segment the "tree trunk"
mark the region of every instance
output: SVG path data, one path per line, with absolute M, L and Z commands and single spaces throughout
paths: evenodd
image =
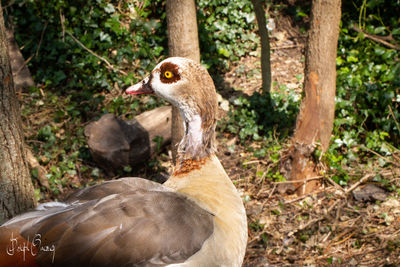
M 200 51 L 199 46 L 196 13 L 195 0 L 167 0 L 166 4 L 167 8 L 168 43 L 169 51 L 169 56 L 176 56 L 189 58 L 198 62 L 200 62 Z M 172 112 L 171 148 L 174 164 L 176 159 L 177 147 L 183 136 L 184 131 L 182 119 L 177 108 L 173 107 Z
M 320 176 L 317 166 L 317 160 L 314 156 L 314 151 L 318 149 L 325 153 L 328 148 L 333 126 L 335 102 L 336 80 L 336 66 L 337 44 L 339 29 L 339 25 L 341 14 L 341 0 L 313 0 L 312 5 L 311 23 L 309 34 L 308 45 L 306 51 L 306 58 L 305 79 L 304 88 L 305 96 L 301 103 L 300 112 L 297 119 L 295 134 L 292 140 L 292 144 L 287 153 L 282 159 L 281 171 L 285 174 L 286 178 L 292 181 L 301 180 L 303 182 L 293 183 L 290 188 L 287 186 L 280 187 L 280 191 L 285 191 L 288 189 L 294 190 L 299 194 L 303 194 L 311 192 L 320 185 L 318 180 L 309 180 Z
M 263 93 L 269 93 L 271 88 L 271 77 L 270 54 L 270 45 L 268 31 L 266 23 L 264 4 L 264 0 L 251 0 L 253 4 L 256 16 L 258 27 L 258 29 L 261 41 L 261 58 L 262 80 L 262 89 Z
M 1 3 L 0 4 L 0 110 L 0 204 L 0 223 L 12 217 L 17 214 L 34 207 L 35 203 L 34 193 L 24 147 L 24 139 L 21 127 L 21 123 L 19 105 L 15 92 L 9 59 Z

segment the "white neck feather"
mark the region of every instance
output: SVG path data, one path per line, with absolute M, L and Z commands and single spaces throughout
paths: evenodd
M 197 108 L 194 107 L 185 102 L 181 102 L 179 106 L 180 112 L 183 119 L 184 129 L 185 133 L 178 147 L 178 162 L 185 160 L 198 160 L 203 159 L 211 155 L 216 151 L 215 144 L 215 132 L 216 120 L 212 121 L 212 125 L 205 126 L 204 124 L 202 115 L 198 113 Z
M 202 121 L 200 116 L 196 114 L 197 115 L 194 115 L 188 125 L 188 129 L 187 134 L 189 138 L 189 141 L 195 145 L 195 146 L 202 145 L 203 132 L 202 125 Z
M 183 121 L 185 134 L 180 143 L 178 148 L 178 152 L 182 154 L 189 153 L 191 154 L 202 151 L 203 145 L 203 136 L 202 121 L 200 116 L 196 114 L 189 117 L 183 117 L 184 123 Z

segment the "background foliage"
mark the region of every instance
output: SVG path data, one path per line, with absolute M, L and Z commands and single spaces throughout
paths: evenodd
M 144 77 L 159 61 L 167 56 L 167 30 L 165 8 L 165 1 L 160 0 L 152 1 L 148 0 L 140 1 L 79 0 L 75 1 L 55 0 L 49 1 L 37 0 L 27 1 L 3 1 L 5 16 L 10 26 L 14 28 L 15 36 L 38 87 L 30 89 L 25 99 L 28 104 L 23 106 L 23 115 L 28 128 L 27 140 L 35 155 L 39 155 L 39 162 L 49 170 L 48 177 L 53 194 L 59 194 L 66 186 L 78 187 L 81 183 L 75 177 L 90 177 L 98 179 L 103 177 L 103 173 L 92 164 L 84 136 L 84 124 L 109 112 L 129 118 L 143 111 L 160 105 L 164 102 L 157 97 L 129 98 L 122 95 L 122 89 Z M 203 62 L 213 74 L 226 70 L 230 63 L 256 48 L 256 39 L 254 17 L 250 1 L 210 1 L 202 0 L 197 2 L 198 8 L 199 36 Z M 37 171 L 33 171 L 33 176 L 37 176 Z M 43 120 L 44 116 L 51 121 Z
M 393 1 L 373 0 L 365 1 L 344 1 L 341 30 L 340 34 L 337 61 L 337 86 L 336 109 L 334 131 L 335 136 L 332 143 L 328 157 L 331 167 L 343 174 L 334 177 L 339 183 L 346 183 L 348 176 L 342 167 L 351 163 L 371 165 L 376 162 L 376 158 L 372 157 L 371 150 L 390 158 L 393 151 L 400 148 L 400 51 L 388 47 L 367 38 L 366 34 L 379 36 L 383 38 L 389 36 L 391 40 L 399 46 L 400 36 L 400 1 Z M 390 165 L 390 163 L 381 159 L 379 163 L 381 167 Z M 361 33 L 354 30 L 356 26 L 365 32 Z
M 84 124 L 99 117 L 104 113 L 110 112 L 130 118 L 143 111 L 163 104 L 157 97 L 131 98 L 122 97 L 122 89 L 145 76 L 159 60 L 167 56 L 167 39 L 165 1 L 160 0 L 126 1 L 94 0 L 77 1 L 54 0 L 6 1 L 2 0 L 6 18 L 14 28 L 15 35 L 38 87 L 27 92 L 23 113 L 29 132 L 27 139 L 42 165 L 48 167 L 51 190 L 56 194 L 66 186 L 81 186 L 75 177 L 103 178 L 102 172 L 92 165 L 83 131 Z M 337 99 L 334 135 L 330 149 L 323 159 L 337 182 L 346 184 L 350 176 L 348 168 L 358 164 L 375 165 L 374 152 L 388 157 L 400 144 L 400 73 L 399 52 L 369 39 L 351 28 L 355 25 L 366 33 L 392 38 L 391 42 L 400 43 L 400 2 L 385 0 L 355 0 L 343 2 L 342 19 L 337 61 Z M 277 89 L 268 96 L 255 93 L 252 97 L 243 96 L 231 99 L 229 115 L 218 125 L 221 132 L 237 135 L 241 143 L 253 150 L 256 157 L 269 157 L 275 162 L 279 162 L 279 151 L 293 128 L 301 96 L 284 85 L 276 85 Z M 215 76 L 229 69 L 231 63 L 255 50 L 258 42 L 254 14 L 250 0 L 197 0 L 199 32 L 202 61 Z M 268 1 L 271 9 L 290 14 L 295 22 L 301 24 L 301 32 L 306 32 L 310 9 L 310 1 L 302 1 L 303 5 L 292 6 L 286 1 Z M 281 178 L 277 165 L 267 177 Z M 258 149 L 252 149 L 249 143 L 260 142 Z M 391 166 L 386 160 L 380 166 Z M 51 117 L 51 122 L 42 119 Z
M 34 72 L 35 80 L 47 86 L 61 88 L 66 91 L 72 88 L 89 87 L 93 90 L 111 89 L 116 81 L 120 86 L 130 84 L 150 71 L 161 57 L 167 56 L 167 33 L 165 7 L 165 1 L 160 0 L 152 1 L 111 1 L 107 0 L 71 1 L 58 0 L 46 1 L 17 1 L 9 7 L 9 13 L 15 26 L 17 41 L 24 47 L 23 52 L 27 59 L 33 55 L 30 65 Z M 228 62 L 236 60 L 256 47 L 256 34 L 252 31 L 255 27 L 251 1 L 207 1 L 198 1 L 198 16 L 200 41 L 203 62 L 214 71 L 229 67 Z M 92 53 L 88 53 L 71 35 L 81 42 L 84 46 L 105 59 L 119 70 L 127 71 L 127 75 L 109 69 L 106 64 Z

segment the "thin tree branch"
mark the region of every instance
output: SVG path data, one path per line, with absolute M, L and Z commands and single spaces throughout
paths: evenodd
M 127 75 L 127 73 L 117 68 L 108 61 L 108 60 L 101 56 L 96 53 L 87 47 L 82 43 L 68 31 L 65 31 L 72 39 L 84 49 L 94 56 L 101 60 L 102 61 L 107 65 L 107 68 L 120 73 L 124 75 Z
M 43 40 L 44 34 L 46 30 L 48 23 L 48 21 L 46 21 L 42 31 L 41 34 L 39 43 L 36 51 L 35 56 L 38 56 L 39 52 L 39 50 L 41 46 Z
M 369 152 L 374 154 L 382 159 L 387 162 L 400 167 L 400 164 L 389 159 L 387 159 L 387 158 L 372 150 L 363 145 L 362 144 L 361 148 L 367 150 Z
M 399 123 L 396 118 L 393 112 L 391 105 L 389 103 L 388 107 L 391 114 L 394 120 L 398 130 L 398 131 L 400 135 L 400 127 Z
M 374 35 L 366 33 L 366 32 L 354 25 L 350 28 L 358 32 L 363 33 L 365 37 L 383 45 L 396 50 L 400 50 L 400 46 L 395 45 L 384 40 L 382 39 L 386 37 L 383 37 L 383 38 L 377 35 Z

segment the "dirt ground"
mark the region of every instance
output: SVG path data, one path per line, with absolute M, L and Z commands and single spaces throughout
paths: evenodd
M 220 146 L 219 157 L 228 173 L 235 182 L 245 200 L 245 205 L 248 217 L 249 231 L 249 237 L 247 251 L 244 266 L 385 266 L 397 266 L 400 262 L 400 204 L 397 193 L 379 192 L 382 196 L 369 192 L 364 184 L 354 183 L 344 188 L 336 184 L 327 177 L 322 188 L 312 194 L 299 197 L 295 195 L 281 195 L 276 191 L 277 184 L 267 177 L 259 177 L 255 174 L 260 170 L 266 170 L 271 163 L 268 159 L 243 162 L 243 158 L 247 158 L 244 152 L 229 153 L 226 146 Z M 399 185 L 400 168 L 380 172 L 389 182 Z M 359 200 L 354 199 L 353 192 L 366 193 L 366 198 Z M 369 173 L 362 177 L 364 181 L 370 180 L 377 173 Z

